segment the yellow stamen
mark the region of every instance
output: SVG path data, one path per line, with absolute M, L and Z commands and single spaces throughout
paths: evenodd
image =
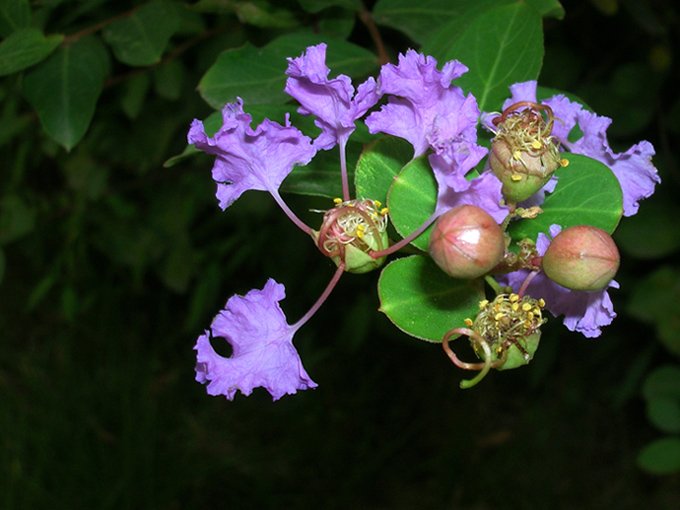
M 332 200 L 334 201 L 333 202 L 337 205 L 341 204 L 344 201 L 340 198 L 336 198 Z
M 485 308 L 489 303 L 489 301 L 485 299 L 479 302 L 479 309 L 481 310 Z
M 531 143 L 532 148 L 537 149 L 537 150 L 541 148 L 542 148 L 542 143 L 538 140 L 533 140 Z
M 389 210 L 387 207 L 380 209 L 380 215 L 384 216 L 388 214 Z
M 469 327 L 473 326 L 473 322 L 470 318 L 466 318 L 464 321 L 465 325 Z
M 569 164 L 569 160 L 565 158 L 560 161 L 561 166 L 563 167 L 567 167 Z
M 529 303 L 524 303 L 522 306 L 523 311 L 527 312 L 531 310 L 532 309 L 532 305 Z
M 512 181 L 517 182 L 521 181 L 522 180 L 522 176 L 519 174 L 513 174 L 511 177 Z

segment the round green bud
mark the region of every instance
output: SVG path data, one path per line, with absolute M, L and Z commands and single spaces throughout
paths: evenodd
M 550 244 L 542 258 L 542 268 L 547 277 L 556 283 L 568 289 L 580 291 L 594 291 L 606 288 L 614 277 L 618 269 L 620 261 L 619 252 L 612 238 L 606 231 L 592 226 L 581 225 L 567 228 L 559 233 Z
M 505 242 L 502 230 L 493 218 L 485 211 L 477 206 L 469 205 L 462 205 L 453 208 L 440 216 L 435 223 L 429 242 L 429 252 L 434 260 L 443 271 L 454 278 L 467 279 L 472 279 L 485 275 L 500 263 L 505 251 Z

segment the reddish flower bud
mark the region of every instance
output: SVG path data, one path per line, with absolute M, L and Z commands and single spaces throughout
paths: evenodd
M 504 236 L 500 227 L 488 213 L 479 207 L 471 205 L 462 205 L 453 208 L 439 217 L 431 234 L 429 245 L 429 252 L 441 269 L 452 277 L 464 279 L 472 279 L 485 275 L 501 261 L 505 248 Z
M 606 231 L 592 226 L 581 225 L 567 228 L 556 236 L 548 247 L 542 259 L 542 267 L 547 277 L 558 284 L 571 290 L 584 291 L 600 290 L 606 288 L 617 272 L 620 260 L 619 252 L 612 238 Z

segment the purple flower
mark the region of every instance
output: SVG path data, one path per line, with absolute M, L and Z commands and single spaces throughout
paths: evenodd
M 581 332 L 585 337 L 594 338 L 601 335 L 601 327 L 609 325 L 616 316 L 611 300 L 606 289 L 595 291 L 575 291 L 567 289 L 551 281 L 541 272 L 532 279 L 526 290 L 527 294 L 537 299 L 542 298 L 546 301 L 546 308 L 556 317 L 564 314 L 564 325 L 571 331 Z M 500 284 L 512 287 L 514 291 L 518 291 L 528 274 L 529 270 L 521 270 L 496 278 Z M 539 232 L 536 247 L 540 255 L 544 254 L 551 241 L 545 234 Z M 549 230 L 551 238 L 555 236 L 561 231 L 560 225 L 552 225 Z M 609 288 L 619 288 L 619 284 L 615 280 L 609 283 Z
M 226 209 L 246 190 L 257 190 L 268 191 L 277 197 L 278 189 L 285 178 L 292 170 L 294 165 L 307 165 L 317 151 L 311 146 L 311 139 L 305 136 L 297 129 L 291 126 L 287 117 L 285 127 L 266 118 L 254 131 L 250 126 L 252 119 L 250 115 L 243 112 L 242 101 L 239 97 L 236 103 L 227 104 L 223 110 L 223 125 L 212 139 L 207 136 L 201 121 L 194 119 L 188 134 L 188 143 L 206 152 L 217 156 L 211 175 L 218 185 L 216 196 L 219 200 L 221 209 Z
M 356 95 L 349 76 L 341 75 L 333 79 L 328 79 L 329 69 L 325 66 L 326 44 L 322 43 L 308 48 L 299 58 L 288 58 L 289 65 L 286 73 L 289 77 L 284 90 L 301 104 L 298 112 L 304 115 L 316 115 L 315 123 L 323 132 L 314 142 L 314 146 L 318 149 L 328 150 L 339 143 L 344 146 L 355 127 L 355 121 L 364 115 L 368 109 L 375 105 L 380 97 L 376 92 L 376 82 L 372 77 L 359 86 Z
M 486 153 L 485 149 L 476 146 L 476 124 L 480 113 L 475 98 L 470 94 L 466 97 L 461 88 L 451 84 L 452 80 L 458 78 L 469 69 L 458 61 L 448 61 L 440 72 L 436 69 L 437 63 L 434 58 L 410 50 L 404 55 L 399 55 L 399 65 L 387 64 L 382 67 L 378 81 L 378 93 L 383 94 L 390 94 L 388 101 L 380 110 L 369 115 L 365 122 L 371 133 L 381 132 L 404 138 L 414 146 L 414 158 L 424 154 L 428 147 L 432 147 L 436 153 L 440 153 L 455 142 L 466 142 L 469 153 L 484 151 L 481 157 Z
M 203 383 L 209 382 L 207 392 L 211 395 L 223 395 L 232 401 L 238 389 L 245 395 L 250 395 L 254 387 L 265 387 L 276 401 L 286 394 L 293 394 L 297 391 L 316 387 L 304 369 L 298 354 L 292 343 L 293 335 L 297 328 L 287 324 L 285 316 L 278 303 L 285 297 L 285 288 L 270 278 L 262 290 L 253 289 L 244 296 L 235 295 L 228 300 L 224 309 L 214 319 L 209 332 L 200 336 L 194 349 L 197 350 L 196 381 Z M 210 337 L 223 338 L 233 347 L 233 354 L 229 359 L 216 354 L 210 342 Z
M 638 210 L 638 201 L 651 196 L 660 179 L 651 159 L 655 152 L 651 143 L 644 141 L 634 145 L 624 152 L 616 154 L 611 150 L 605 133 L 613 120 L 588 111 L 580 104 L 572 101 L 560 94 L 541 102 L 551 107 L 556 118 L 552 134 L 559 139 L 563 147 L 573 153 L 587 156 L 597 160 L 608 166 L 618 179 L 622 189 L 624 216 L 634 215 Z M 536 102 L 536 80 L 515 84 L 510 87 L 511 97 L 504 102 L 503 109 L 519 101 L 527 101 Z M 578 140 L 570 143 L 568 136 L 575 124 L 579 126 L 584 135 Z M 490 123 L 495 115 L 486 115 L 483 122 L 488 127 L 492 127 Z

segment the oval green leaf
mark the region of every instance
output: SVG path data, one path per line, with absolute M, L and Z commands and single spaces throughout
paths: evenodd
M 355 177 L 356 195 L 360 198 L 369 198 L 377 200 L 386 205 L 388 192 L 396 177 L 413 156 L 413 149 L 410 143 L 404 139 L 392 136 L 384 136 L 367 146 L 361 155 L 356 168 Z
M 430 218 L 435 209 L 437 197 L 438 186 L 426 156 L 421 156 L 408 163 L 395 179 L 389 193 L 387 202 L 392 223 L 399 234 L 403 237 L 408 236 Z M 423 251 L 427 250 L 431 230 L 431 226 L 410 243 Z
M 180 18 L 174 5 L 166 0 L 155 0 L 140 7 L 128 17 L 115 21 L 105 28 L 102 35 L 107 43 L 111 46 L 116 57 L 119 61 L 132 66 L 145 66 L 159 62 L 170 38 L 180 26 Z
M 26 72 L 23 82 L 24 94 L 38 114 L 47 133 L 60 144 L 69 150 L 83 137 L 93 117 L 97 101 L 102 90 L 105 77 L 108 71 L 108 56 L 101 42 L 93 37 L 87 37 L 78 40 L 69 45 L 60 47 L 48 58 Z
M 440 342 L 446 333 L 453 328 L 464 326 L 464 319 L 476 317 L 480 300 L 484 298 L 482 280 L 461 280 L 450 278 L 428 257 L 419 255 L 397 259 L 388 264 L 382 271 L 378 285 L 380 308 L 397 327 L 406 333 L 420 339 L 433 342 Z
M 57 46 L 63 41 L 63 35 L 53 35 L 46 37 L 40 30 L 33 28 L 27 28 L 16 31 L 0 43 L 0 77 L 17 72 L 34 65 L 43 60 L 52 53 Z
M 680 471 L 680 438 L 674 437 L 668 437 L 653 441 L 645 446 L 639 454 L 637 460 L 637 464 L 640 468 L 649 473 L 661 475 L 675 473 Z
M 15 31 L 24 28 L 28 27 L 31 21 L 31 9 L 28 0 L 0 0 L 0 37 L 7 37 Z
M 606 165 L 586 156 L 568 153 L 563 156 L 569 160 L 569 165 L 556 171 L 558 182 L 554 192 L 547 195 L 541 207 L 543 212 L 533 219 L 523 219 L 512 223 L 508 230 L 512 238 L 517 241 L 527 238 L 535 241 L 539 232 L 546 233 L 552 224 L 557 224 L 565 228 L 576 225 L 591 225 L 612 233 L 616 229 L 623 212 L 623 201 L 621 188 L 615 175 Z
M 295 33 L 279 37 L 263 48 L 256 48 L 248 43 L 241 48 L 227 50 L 221 53 L 214 65 L 209 69 L 200 81 L 198 89 L 205 101 L 216 109 L 222 108 L 226 103 L 233 102 L 237 97 L 241 97 L 246 105 L 253 104 L 283 104 L 291 99 L 284 92 L 286 77 L 285 72 L 288 65 L 287 58 L 300 56 L 307 47 L 324 42 L 328 44 L 326 64 L 331 70 L 331 76 L 342 74 L 353 76 L 363 76 L 374 72 L 378 67 L 378 61 L 375 55 L 364 48 L 342 40 L 325 38 L 311 33 Z

